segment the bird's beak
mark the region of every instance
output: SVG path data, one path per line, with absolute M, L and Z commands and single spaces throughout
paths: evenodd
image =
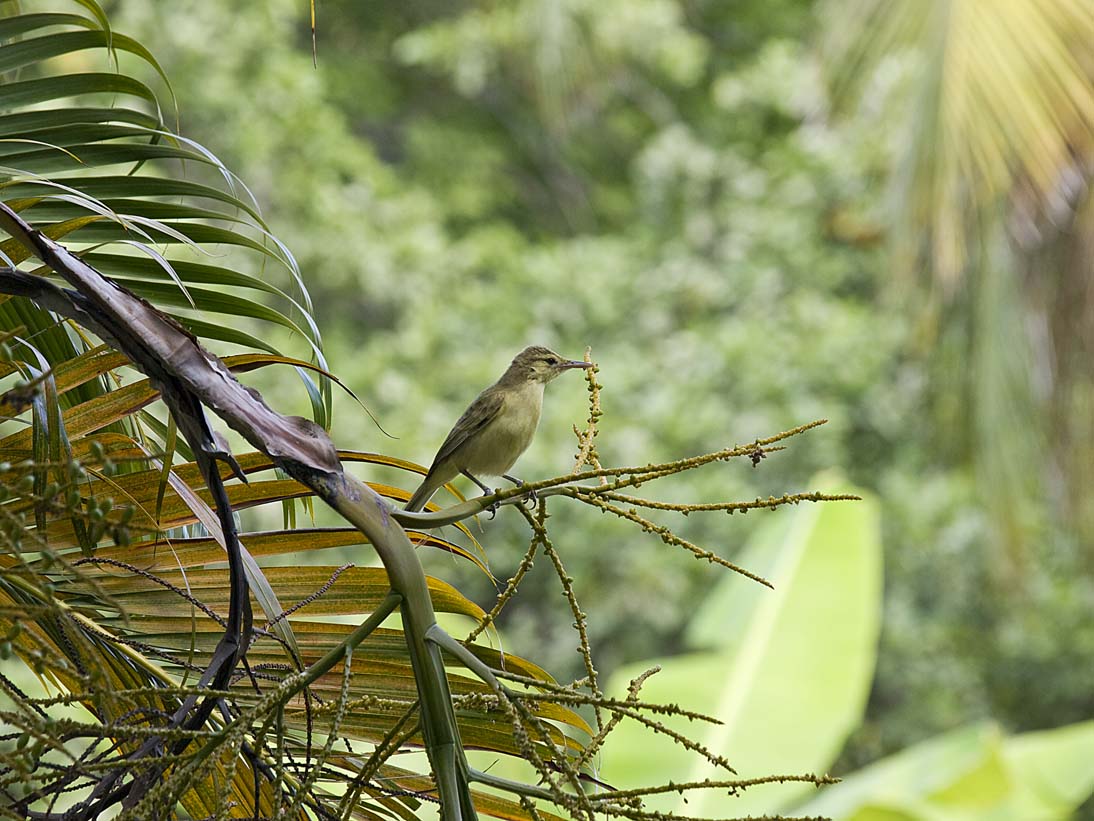
M 564 361 L 557 366 L 560 370 L 580 368 L 583 369 L 591 368 L 593 364 L 588 362 L 573 360 Z

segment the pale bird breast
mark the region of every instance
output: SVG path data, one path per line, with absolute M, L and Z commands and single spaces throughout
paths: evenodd
M 507 394 L 504 405 L 496 417 L 474 442 L 469 442 L 465 455 L 466 469 L 475 474 L 498 476 L 508 471 L 533 440 L 542 409 L 543 383 L 530 383 L 527 387 Z

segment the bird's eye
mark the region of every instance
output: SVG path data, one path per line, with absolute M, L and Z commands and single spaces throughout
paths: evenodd
M 559 360 L 554 357 L 546 357 L 545 360 L 548 365 L 554 366 L 559 364 Z

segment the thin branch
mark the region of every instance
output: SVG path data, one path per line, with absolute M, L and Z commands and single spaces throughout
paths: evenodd
M 476 497 L 461 503 L 433 512 L 395 510 L 392 515 L 401 523 L 423 529 L 432 529 L 455 523 L 479 514 L 496 504 L 516 504 L 533 492 L 538 496 L 546 496 L 568 494 L 570 489 L 564 486 L 593 479 L 616 477 L 616 481 L 597 486 L 583 486 L 579 490 L 590 495 L 605 493 L 627 487 L 636 487 L 659 478 L 695 469 L 714 462 L 746 457 L 754 460 L 759 456 L 782 449 L 772 444 L 796 436 L 827 423 L 827 419 L 819 419 L 743 446 L 736 446 L 693 457 L 657 464 L 614 468 L 599 468 L 562 475 L 498 491 L 492 494 Z
M 602 498 L 627 504 L 631 504 L 650 509 L 679 512 L 685 515 L 696 512 L 720 511 L 731 514 L 737 511 L 744 511 L 756 509 L 767 509 L 774 510 L 781 506 L 803 502 L 838 501 L 861 501 L 861 497 L 853 494 L 828 494 L 820 492 L 810 492 L 794 494 L 784 494 L 778 497 L 758 498 L 752 501 L 691 504 L 675 504 L 641 498 L 613 492 L 604 492 L 597 494 Z
M 734 795 L 750 787 L 778 783 L 808 783 L 818 787 L 838 783 L 841 779 L 829 776 L 817 776 L 812 774 L 773 775 L 748 779 L 728 780 L 721 781 L 708 779 L 702 781 L 673 783 L 654 787 L 626 790 L 615 790 L 591 796 L 593 800 L 603 803 L 610 803 L 632 798 L 661 794 L 676 793 L 682 794 L 687 791 L 704 790 L 727 790 Z
M 774 589 L 774 585 L 766 579 L 686 540 L 676 535 L 668 528 L 657 524 L 641 516 L 632 510 L 626 510 L 592 495 L 578 494 L 576 497 L 617 516 L 637 524 L 645 531 L 657 534 L 665 543 L 682 547 L 694 554 L 696 558 L 705 560 L 732 570 L 769 588 Z

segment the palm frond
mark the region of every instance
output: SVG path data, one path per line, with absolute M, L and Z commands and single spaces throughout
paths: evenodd
M 1032 197 L 1037 214 L 1051 214 L 1069 201 L 1074 170 L 1094 147 L 1094 7 L 1083 0 L 1021 0 L 1003 5 L 985 0 L 930 1 L 837 0 L 823 5 L 826 23 L 821 49 L 838 100 L 862 89 L 882 59 L 911 52 L 923 67 L 916 75 L 904 144 L 899 149 L 895 202 L 901 203 L 900 223 L 912 250 L 922 247 L 915 241 L 922 229 L 929 235 L 928 256 L 937 280 L 952 292 L 965 266 L 982 211 L 1016 195 Z
M 63 236 L 76 252 L 93 258 L 96 265 L 145 298 L 177 308 L 176 318 L 200 336 L 277 352 L 277 348 L 258 339 L 262 325 L 277 325 L 305 344 L 307 356 L 325 370 L 320 333 L 311 315 L 311 303 L 292 254 L 269 230 L 250 191 L 208 149 L 174 132 L 163 114 L 175 104 L 123 70 L 122 54 L 148 65 L 167 82 L 153 56 L 137 42 L 106 27 L 104 14 L 96 2 L 83 2 L 75 13 L 14 14 L 0 19 L 0 74 L 8 75 L 0 87 L 0 198 L 38 229 L 55 238 Z M 29 334 L 51 333 L 52 319 L 24 307 L 8 307 L 5 326 L 19 318 Z M 325 424 L 329 416 L 330 383 L 319 376 L 314 410 L 318 421 Z M 75 356 L 52 331 L 55 361 Z M 24 252 L 11 242 L 0 244 L 9 261 L 21 262 Z M 209 313 L 244 319 L 243 327 L 207 321 Z M 75 62 L 59 64 L 61 56 Z

